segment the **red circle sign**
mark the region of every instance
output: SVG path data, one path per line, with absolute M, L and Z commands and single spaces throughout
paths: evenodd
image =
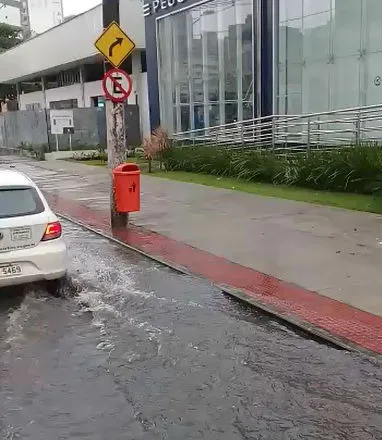
M 102 81 L 102 86 L 105 97 L 113 102 L 123 102 L 128 98 L 131 93 L 132 89 L 132 82 L 130 76 L 124 71 L 120 69 L 112 69 L 106 72 Z

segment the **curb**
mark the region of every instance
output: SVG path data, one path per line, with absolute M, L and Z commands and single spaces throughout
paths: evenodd
M 59 217 L 90 231 L 117 244 L 122 246 L 170 269 L 180 274 L 189 276 L 206 281 L 219 289 L 225 294 L 241 302 L 254 307 L 263 312 L 292 327 L 293 329 L 302 331 L 323 343 L 331 345 L 339 349 L 359 354 L 370 356 L 375 359 L 382 360 L 382 355 L 344 339 L 331 334 L 327 331 L 283 312 L 256 299 L 241 289 L 237 289 L 230 286 L 217 284 L 204 277 L 200 276 L 189 271 L 186 268 L 172 264 L 161 258 L 151 255 L 144 251 L 128 244 L 99 229 L 94 228 L 81 221 L 66 214 L 58 213 Z
M 360 354 L 368 355 L 382 360 L 382 356 L 376 353 L 337 337 L 324 330 L 314 326 L 305 321 L 299 320 L 292 316 L 287 315 L 273 307 L 266 305 L 250 296 L 243 291 L 238 289 L 234 289 L 228 286 L 221 286 L 220 288 L 228 295 L 233 297 L 240 301 L 247 303 L 264 312 L 275 317 L 280 320 L 311 335 L 316 338 L 336 347 L 337 348 Z
M 205 279 L 194 274 L 179 266 L 174 265 L 164 260 L 149 254 L 118 239 L 108 234 L 101 230 L 94 228 L 79 220 L 70 216 L 61 213 L 57 213 L 58 216 L 70 222 L 88 230 L 98 235 L 111 241 L 124 247 L 145 257 L 166 267 L 167 267 L 180 274 L 186 275 L 205 280 Z

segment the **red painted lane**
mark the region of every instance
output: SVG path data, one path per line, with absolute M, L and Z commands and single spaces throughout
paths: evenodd
M 189 272 L 201 276 L 216 284 L 225 285 L 245 291 L 245 294 L 266 306 L 270 306 L 282 314 L 293 318 L 301 322 L 308 323 L 337 337 L 342 338 L 371 351 L 382 354 L 382 317 L 376 316 L 340 302 L 293 285 L 247 267 L 242 266 L 175 240 L 140 227 L 131 226 L 129 230 L 116 233 L 115 237 L 133 247 L 176 266 L 185 268 Z M 76 219 L 89 226 L 110 235 L 109 216 L 103 212 L 92 210 L 76 202 L 47 193 L 47 198 L 50 204 L 55 211 Z

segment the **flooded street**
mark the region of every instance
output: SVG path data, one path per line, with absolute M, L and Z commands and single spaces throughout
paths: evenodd
M 382 369 L 377 361 L 326 346 L 297 333 L 268 317 L 227 297 L 206 282 L 176 273 L 85 230 L 64 221 L 64 228 L 71 258 L 70 279 L 63 299 L 50 296 L 38 285 L 18 292 L 9 289 L 0 293 L 0 440 L 121 440 L 187 439 L 226 440 L 285 440 L 308 439 L 317 440 L 382 439 Z

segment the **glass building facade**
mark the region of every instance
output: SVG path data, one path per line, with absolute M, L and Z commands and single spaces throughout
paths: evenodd
M 254 117 L 253 70 L 253 39 L 252 12 L 253 8 L 251 0 L 214 0 L 160 19 L 157 24 L 158 40 L 158 73 L 161 115 L 162 122 L 170 131 L 177 132 L 223 124 Z
M 312 113 L 382 103 L 382 0 L 212 0 L 203 2 L 194 0 L 155 0 L 146 5 L 146 32 L 151 126 L 162 125 L 172 133 L 208 127 L 274 114 L 293 114 Z
M 277 112 L 281 114 L 295 114 L 321 112 L 338 109 L 382 103 L 382 87 L 380 83 L 382 72 L 382 0 L 279 0 L 278 27 L 278 65 L 275 73 L 278 77 L 278 89 L 275 95 Z

